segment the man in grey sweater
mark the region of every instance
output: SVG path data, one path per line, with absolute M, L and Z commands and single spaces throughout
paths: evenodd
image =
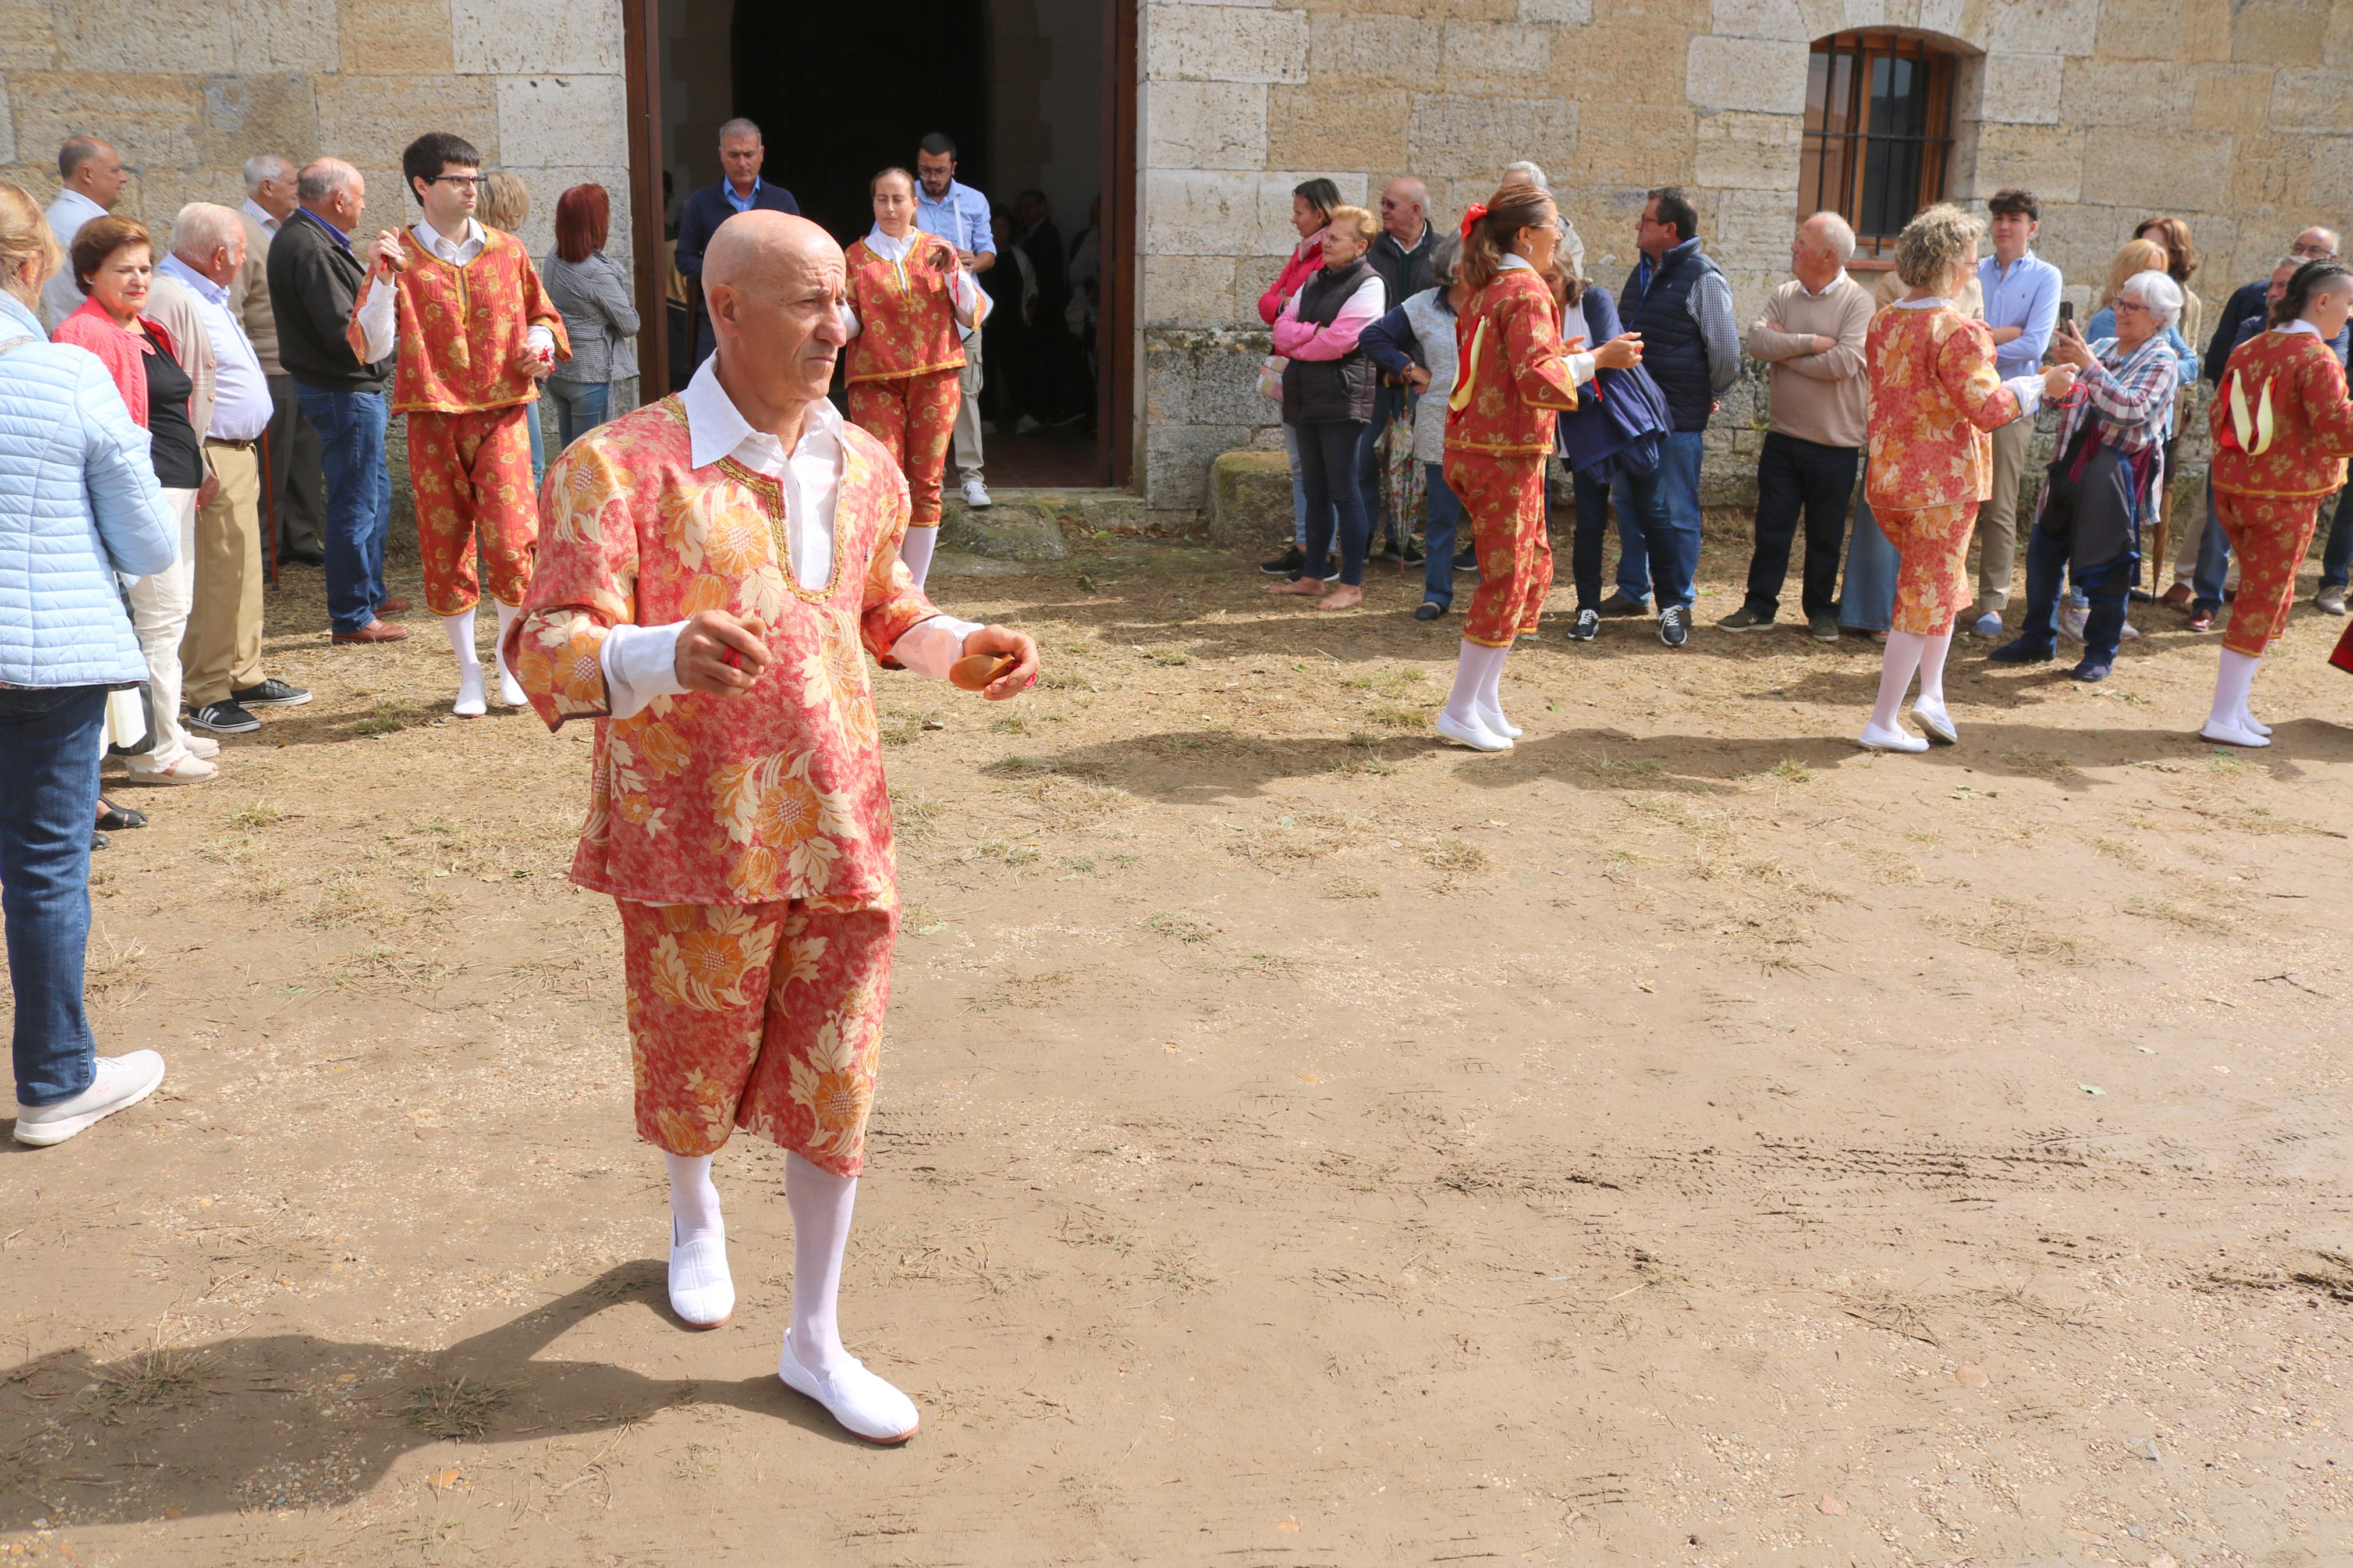
M 1806 540 L 1800 602 L 1811 633 L 1821 641 L 1838 641 L 1835 594 L 1844 524 L 1867 432 L 1867 381 L 1864 343 L 1873 311 L 1872 295 L 1843 270 L 1857 243 L 1851 226 L 1837 214 L 1823 211 L 1800 222 L 1790 249 L 1792 279 L 1775 289 L 1747 340 L 1748 353 L 1769 363 L 1769 426 L 1759 456 L 1754 548 L 1744 605 L 1717 625 L 1727 632 L 1760 629 L 1772 625 L 1788 571 L 1796 525 L 1802 511 Z

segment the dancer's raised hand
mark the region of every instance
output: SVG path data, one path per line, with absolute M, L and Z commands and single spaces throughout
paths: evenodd
M 766 627 L 758 616 L 739 619 L 724 611 L 708 610 L 698 613 L 683 624 L 677 639 L 673 668 L 680 685 L 686 690 L 736 697 L 750 689 L 776 658 L 765 641 Z

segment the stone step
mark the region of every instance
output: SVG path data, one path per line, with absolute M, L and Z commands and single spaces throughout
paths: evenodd
M 1212 460 L 1210 478 L 1209 537 L 1214 543 L 1229 547 L 1250 547 L 1290 537 L 1294 515 L 1287 454 L 1279 447 L 1271 449 L 1248 448 L 1227 451 Z
M 1032 561 L 1061 559 L 1070 553 L 1065 529 L 1085 536 L 1142 533 L 1147 523 L 1142 498 L 1127 490 L 1090 488 L 1006 488 L 992 489 L 993 506 L 975 510 L 952 489 L 944 496 L 940 544 L 943 549 L 987 558 Z

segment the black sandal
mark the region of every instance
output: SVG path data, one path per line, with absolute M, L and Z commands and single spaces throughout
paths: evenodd
M 96 827 L 101 830 L 113 831 L 140 828 L 147 826 L 147 819 L 142 813 L 135 809 L 120 807 L 101 795 L 99 799 L 100 811 L 96 819 Z
M 93 835 L 92 847 L 93 851 L 102 850 L 108 847 L 111 842 L 106 833 L 94 831 Z

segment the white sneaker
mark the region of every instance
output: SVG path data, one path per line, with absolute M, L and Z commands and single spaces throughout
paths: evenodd
M 197 735 L 190 735 L 185 738 L 185 743 L 190 754 L 201 760 L 211 761 L 218 756 L 220 749 L 218 742 L 207 737 Z
M 2083 642 L 2088 610 L 2084 607 L 2069 605 L 2063 607 L 2059 615 L 2057 624 L 2059 634 L 2069 641 L 2079 644 Z
M 993 505 L 993 501 L 984 482 L 979 477 L 964 479 L 961 488 L 962 497 L 966 505 L 973 510 L 986 510 Z
M 142 766 L 135 761 L 128 767 L 131 780 L 142 784 L 169 785 L 193 784 L 212 780 L 219 771 L 216 763 L 195 756 L 192 750 L 161 769 Z
M 467 717 L 483 716 L 487 710 L 484 676 L 481 667 L 477 663 L 470 667 L 461 667 L 460 689 L 452 709 L 454 715 Z
M 871 1443 L 892 1446 L 913 1437 L 919 1425 L 919 1413 L 910 1399 L 886 1381 L 870 1372 L 857 1359 L 845 1357 L 829 1376 L 820 1378 L 801 1364 L 787 1333 L 778 1364 L 778 1377 L 788 1387 L 819 1403 L 848 1430 Z
M 1858 742 L 1865 750 L 1915 754 L 1927 752 L 1929 744 L 1926 739 L 1912 735 L 1899 727 L 1892 731 L 1881 729 L 1874 724 L 1867 724 Z
M 1510 723 L 1498 708 L 1481 704 L 1474 710 L 1475 717 L 1484 728 L 1511 741 L 1517 741 L 1524 733 L 1522 729 Z
M 1441 737 L 1474 750 L 1490 753 L 1506 752 L 1513 748 L 1514 742 L 1510 738 L 1493 731 L 1476 718 L 1467 724 L 1455 720 L 1442 710 L 1435 721 L 1435 730 Z
M 15 1141 L 31 1146 L 48 1146 L 62 1142 L 104 1118 L 146 1099 L 164 1080 L 164 1059 L 156 1052 L 141 1048 L 117 1058 L 97 1058 L 93 1081 L 84 1091 L 64 1101 L 38 1108 L 17 1104 Z
M 673 1216 L 668 1271 L 668 1295 L 674 1313 L 690 1327 L 697 1329 L 718 1329 L 732 1318 L 736 1298 L 727 1263 L 723 1229 L 704 1231 L 681 1243 L 677 1219 Z

